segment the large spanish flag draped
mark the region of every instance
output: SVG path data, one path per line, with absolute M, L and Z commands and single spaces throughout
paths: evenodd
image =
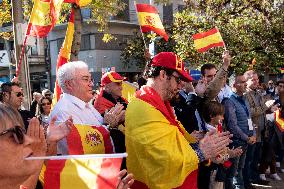
M 217 27 L 214 28 L 206 32 L 195 34 L 192 37 L 194 41 L 195 48 L 196 48 L 198 52 L 204 52 L 210 49 L 210 48 L 217 47 L 224 47 L 225 45 L 220 33 Z
M 137 13 L 138 19 L 138 21 L 141 27 L 141 31 L 144 32 L 148 32 L 153 31 L 164 38 L 167 42 L 168 40 L 168 36 L 164 28 L 159 16 L 158 12 L 155 7 L 148 4 L 136 4 Z
M 129 103 L 130 102 L 132 98 L 133 98 L 135 93 L 138 88 L 139 87 L 137 87 L 134 85 L 126 81 L 123 81 L 122 84 L 122 97 L 126 99 Z
M 281 116 L 281 111 L 279 110 L 278 109 L 275 113 L 275 122 L 277 126 L 281 132 L 284 132 L 284 118 L 282 117 Z
M 56 23 L 59 17 L 60 12 L 62 3 L 63 3 L 63 0 L 35 0 L 30 19 L 28 24 L 27 33 L 25 34 L 37 37 L 46 37 L 47 35 L 52 29 Z
M 38 157 L 32 157 L 31 160 L 36 159 L 48 159 L 47 164 L 47 168 L 44 174 L 44 189 L 109 189 L 113 189 L 117 187 L 118 181 L 118 175 L 123 157 L 126 157 L 126 154 L 113 154 L 109 155 L 105 154 L 96 155 L 92 155 L 60 156 Z
M 74 12 L 72 8 L 68 24 L 65 38 L 59 53 L 57 61 L 56 70 L 56 75 L 58 70 L 63 64 L 64 64 L 68 62 L 70 59 L 72 43 L 73 39 L 74 31 Z M 60 98 L 61 92 L 62 94 L 61 89 L 58 84 L 58 81 L 56 80 L 54 92 L 53 103 L 54 106 L 57 103 Z
M 159 95 L 154 89 L 143 86 L 141 91 L 137 91 L 136 95 L 128 105 L 126 112 L 125 126 L 126 130 L 125 134 L 126 138 L 126 149 L 128 154 L 127 161 L 127 169 L 135 175 L 135 183 L 132 189 L 144 189 L 148 188 L 155 189 L 176 188 L 197 189 L 197 172 L 199 160 L 193 149 L 191 148 L 190 143 L 194 141 L 179 122 L 175 119 L 169 103 L 164 103 Z

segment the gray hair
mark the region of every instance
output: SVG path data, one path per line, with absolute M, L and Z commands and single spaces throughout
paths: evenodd
M 64 91 L 62 92 L 66 92 L 65 84 L 65 80 L 66 81 L 73 79 L 75 76 L 75 74 L 76 70 L 81 69 L 88 69 L 88 65 L 85 62 L 81 61 L 72 61 L 74 62 L 69 62 L 63 65 L 58 69 L 57 76 L 58 83 L 61 88 Z

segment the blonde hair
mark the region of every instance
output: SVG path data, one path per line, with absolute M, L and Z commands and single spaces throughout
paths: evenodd
M 21 116 L 19 112 L 15 109 L 2 103 L 0 103 L 0 132 L 7 129 L 9 123 L 12 123 L 14 127 L 15 126 L 19 126 L 24 127 L 24 124 Z

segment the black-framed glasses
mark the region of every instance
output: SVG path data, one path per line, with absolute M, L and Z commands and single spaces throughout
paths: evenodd
M 178 76 L 172 75 L 170 75 L 174 77 L 176 82 L 178 83 L 176 84 L 180 84 L 182 80 L 182 78 Z
M 24 142 L 24 135 L 26 134 L 26 130 L 22 127 L 20 126 L 16 126 L 12 128 L 10 128 L 0 133 L 0 137 L 1 136 L 11 132 L 13 135 L 15 142 L 19 144 L 23 144 Z

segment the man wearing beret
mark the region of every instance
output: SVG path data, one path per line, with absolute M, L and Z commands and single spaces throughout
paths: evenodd
M 169 52 L 161 52 L 152 59 L 148 73 L 147 84 L 142 87 L 128 105 L 126 112 L 125 119 L 126 150 L 128 154 L 127 161 L 127 169 L 135 174 L 135 182 L 132 188 L 147 189 L 184 188 L 197 189 L 197 175 L 198 163 L 208 159 L 215 161 L 217 156 L 222 153 L 230 141 L 230 136 L 228 132 L 224 132 L 220 134 L 211 132 L 204 137 L 199 143 L 195 143 L 195 139 L 189 135 L 181 124 L 177 121 L 169 102 L 178 92 L 183 86 L 183 81 L 191 81 L 192 79 L 184 69 L 184 63 L 175 53 Z

